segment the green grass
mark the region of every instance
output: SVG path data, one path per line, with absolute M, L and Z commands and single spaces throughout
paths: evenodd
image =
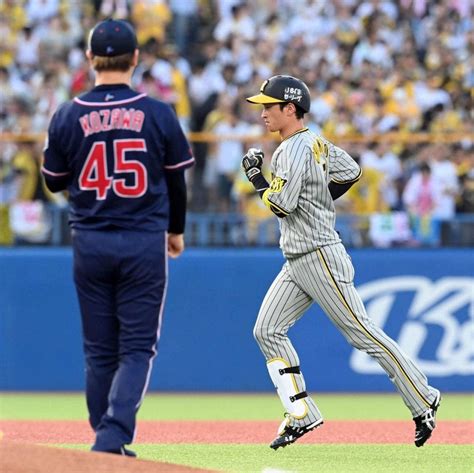
M 282 418 L 282 410 L 278 397 L 274 394 L 249 395 L 179 394 L 150 394 L 146 397 L 139 414 L 139 419 L 150 420 L 271 420 Z M 0 393 L 0 419 L 70 420 L 87 419 L 85 399 L 83 393 L 67 394 L 50 394 Z M 410 414 L 399 396 L 395 394 L 372 395 L 356 394 L 347 395 L 331 394 L 312 395 L 326 419 L 339 420 L 351 419 L 356 420 L 405 420 L 410 418 Z M 474 420 L 474 396 L 466 394 L 445 394 L 439 413 L 440 420 Z
M 318 445 L 296 444 L 282 450 L 273 451 L 266 445 L 218 445 L 214 444 L 200 445 L 190 444 L 168 445 L 142 445 L 133 446 L 141 459 L 161 461 L 217 470 L 229 473 L 304 473 L 308 472 L 343 473 L 468 473 L 474 472 L 474 447 L 470 445 L 428 445 L 419 450 L 412 445 Z M 83 445 L 67 445 L 72 448 L 89 448 Z
M 357 444 L 297 444 L 274 452 L 266 444 L 244 445 L 234 444 L 137 444 L 132 447 L 143 460 L 162 461 L 217 470 L 228 473 L 304 473 L 308 472 L 339 473 L 474 473 L 474 445 L 446 445 L 428 444 L 420 450 L 409 444 L 405 445 Z M 274 420 L 276 427 L 281 418 L 282 410 L 278 397 L 274 394 L 249 395 L 183 394 L 150 394 L 146 398 L 139 415 L 139 419 L 154 420 Z M 30 419 L 35 420 L 67 420 L 88 419 L 83 393 L 67 394 L 48 394 L 0 393 L 0 420 Z M 407 420 L 411 418 L 399 395 L 322 394 L 313 396 L 328 422 L 332 420 Z M 474 395 L 445 394 L 437 419 L 444 420 L 474 420 Z M 60 444 L 63 447 L 89 450 L 90 445 Z

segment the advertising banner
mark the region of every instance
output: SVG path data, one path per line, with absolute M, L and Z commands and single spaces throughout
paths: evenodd
M 170 280 L 157 356 L 150 382 L 150 389 L 172 391 L 272 391 L 273 387 L 269 378 L 264 358 L 253 338 L 253 327 L 263 296 L 285 261 L 277 249 L 188 249 L 180 259 L 170 261 Z M 391 250 L 356 250 L 350 252 L 356 270 L 355 283 L 369 315 L 422 369 L 432 385 L 446 391 L 474 391 L 474 253 L 468 249 Z M 79 309 L 72 280 L 72 253 L 70 249 L 13 249 L 0 251 L 0 390 L 82 390 L 84 385 L 84 369 Z M 308 390 L 343 392 L 393 392 L 394 388 L 386 374 L 374 360 L 351 346 L 318 306 L 313 305 L 289 331 L 289 336 L 299 355 Z

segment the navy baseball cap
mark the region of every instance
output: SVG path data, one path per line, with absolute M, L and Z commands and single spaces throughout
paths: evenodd
M 135 32 L 131 24 L 123 20 L 107 19 L 97 24 L 92 30 L 89 37 L 89 48 L 94 56 L 108 57 L 112 57 L 134 52 L 138 45 Z

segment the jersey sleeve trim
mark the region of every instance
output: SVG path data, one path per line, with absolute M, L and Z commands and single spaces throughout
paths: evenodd
M 167 170 L 173 170 L 181 168 L 185 168 L 191 166 L 194 162 L 195 161 L 194 157 L 190 159 L 174 165 L 166 165 L 163 167 Z
M 336 183 L 339 184 L 343 184 L 352 182 L 356 182 L 361 179 L 362 174 L 362 170 L 361 168 L 358 175 L 356 178 L 344 181 L 337 180 L 333 178 L 331 178 L 331 181 Z
M 263 203 L 273 212 L 278 216 L 282 214 L 285 216 L 289 215 L 289 212 L 270 201 L 268 195 L 271 191 L 269 187 L 263 194 L 262 199 Z
M 72 100 L 76 103 L 85 106 L 105 106 L 107 107 L 116 105 L 120 105 L 133 102 L 141 99 L 147 96 L 146 92 L 141 94 L 137 95 L 137 96 L 126 99 L 117 101 L 99 102 L 91 102 L 85 101 L 76 97 Z
M 43 166 L 41 168 L 41 172 L 44 174 L 55 177 L 59 177 L 66 176 L 70 174 L 70 172 L 63 172 L 59 173 L 50 171 L 48 170 Z

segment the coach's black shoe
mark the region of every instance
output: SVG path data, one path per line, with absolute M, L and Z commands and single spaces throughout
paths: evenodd
M 137 457 L 137 454 L 133 451 L 122 446 L 121 449 L 121 454 L 125 456 L 132 457 Z
M 313 423 L 303 427 L 297 427 L 285 426 L 280 434 L 273 441 L 270 445 L 272 449 L 276 450 L 281 447 L 284 447 L 288 445 L 293 443 L 307 433 L 322 425 L 323 423 L 323 418 Z
M 95 446 L 93 446 L 91 450 L 92 451 L 105 453 L 109 453 L 119 455 L 131 457 L 137 457 L 137 454 L 133 451 L 128 449 L 123 446 L 118 449 L 108 450 L 100 450 Z
M 439 391 L 435 400 L 430 407 L 421 415 L 413 419 L 416 426 L 415 439 L 414 444 L 415 442 L 416 447 L 422 447 L 429 438 L 431 437 L 432 433 L 436 426 L 436 413 L 440 403 L 441 399 Z

